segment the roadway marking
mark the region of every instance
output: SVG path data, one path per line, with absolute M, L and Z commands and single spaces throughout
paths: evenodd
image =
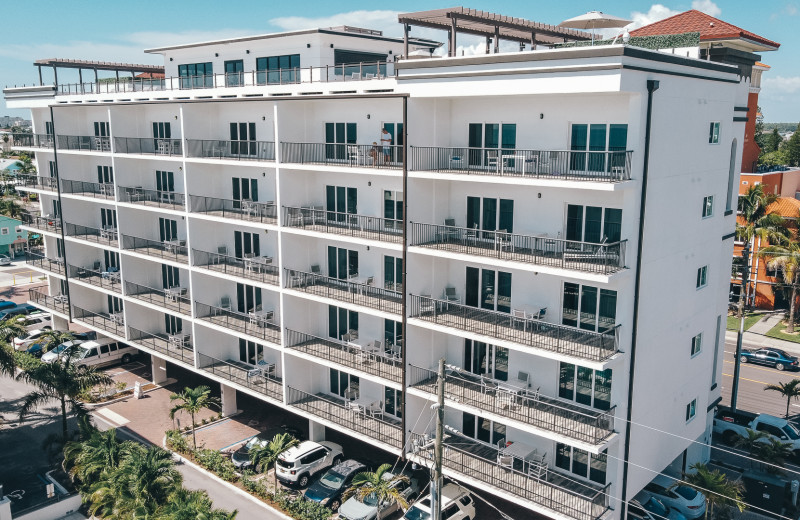
M 745 367 L 743 366 L 747 366 L 750 368 L 757 370 L 766 371 L 772 373 L 778 372 L 777 371 L 777 370 L 773 368 L 757 366 L 749 363 L 743 363 L 739 366 Z M 730 364 L 734 364 L 735 362 L 734 361 L 730 361 L 724 360 L 724 363 Z
M 752 382 L 766 385 L 771 384 L 773 383 L 770 383 L 744 378 L 740 376 L 740 380 Z M 731 374 L 727 374 L 723 373 L 722 375 L 727 377 L 731 377 L 732 379 L 733 375 Z
M 96 413 L 104 417 L 110 421 L 118 426 L 122 426 L 130 422 L 129 420 L 107 408 L 102 408 L 96 411 Z

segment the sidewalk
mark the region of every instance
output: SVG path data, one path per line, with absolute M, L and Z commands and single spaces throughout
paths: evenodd
M 796 343 L 766 336 L 765 333 L 760 333 L 754 332 L 757 326 L 770 321 L 770 319 L 758 323 L 745 332 L 743 336 L 743 346 L 746 348 L 754 348 L 771 347 L 784 350 L 788 353 L 800 357 L 800 343 Z M 735 344 L 737 340 L 738 332 L 734 331 L 726 330 L 725 340 Z M 769 331 L 777 322 L 773 322 L 765 331 Z

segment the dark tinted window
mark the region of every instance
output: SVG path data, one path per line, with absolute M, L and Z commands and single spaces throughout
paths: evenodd
M 109 346 L 107 345 L 101 345 L 100 348 L 100 353 L 103 354 L 108 354 L 109 352 Z
M 96 356 L 98 355 L 97 349 L 96 348 L 92 348 L 88 350 L 88 351 L 84 358 L 84 359 Z

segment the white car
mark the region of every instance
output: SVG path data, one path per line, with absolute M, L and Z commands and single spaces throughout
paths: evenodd
M 36 312 L 25 316 L 18 317 L 18 322 L 23 325 L 28 332 L 38 329 L 52 329 L 52 314 L 41 312 Z
M 9 256 L 2 254 L 0 254 L 0 266 L 6 265 L 10 265 L 12 262 L 11 258 Z
M 84 340 L 73 340 L 62 343 L 51 350 L 43 354 L 40 360 L 45 363 L 52 363 L 58 359 L 63 357 L 67 349 L 73 347 L 73 357 L 75 357 L 83 354 L 77 347 L 84 342 Z
M 295 484 L 301 487 L 306 487 L 309 483 L 312 476 L 340 463 L 344 459 L 342 447 L 332 442 L 324 441 L 318 443 L 313 441 L 305 441 L 287 450 L 281 454 L 275 464 L 277 479 L 286 484 Z
M 643 489 L 642 494 L 647 493 L 654 496 L 663 503 L 672 509 L 676 510 L 685 516 L 688 520 L 694 520 L 704 515 L 706 510 L 706 499 L 704 495 L 691 487 L 684 485 L 676 484 L 676 480 L 663 475 L 659 475 L 649 484 Z
M 447 483 L 442 490 L 442 518 L 450 520 L 472 520 L 476 518 L 476 512 L 473 499 L 470 492 L 454 483 Z M 419 500 L 410 507 L 403 518 L 406 520 L 429 520 L 432 518 L 431 507 L 431 496 L 429 494 Z
M 53 331 L 50 329 L 41 328 L 32 330 L 25 336 L 14 339 L 14 346 L 15 350 L 22 351 L 27 350 L 30 346 L 38 341 L 43 335 Z

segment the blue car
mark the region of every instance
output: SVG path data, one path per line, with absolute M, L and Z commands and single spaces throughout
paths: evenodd
M 740 357 L 741 363 L 748 363 L 759 364 L 773 367 L 780 371 L 787 369 L 792 370 L 796 370 L 800 369 L 798 358 L 790 355 L 781 349 L 771 348 L 763 348 L 756 350 L 743 350 Z

